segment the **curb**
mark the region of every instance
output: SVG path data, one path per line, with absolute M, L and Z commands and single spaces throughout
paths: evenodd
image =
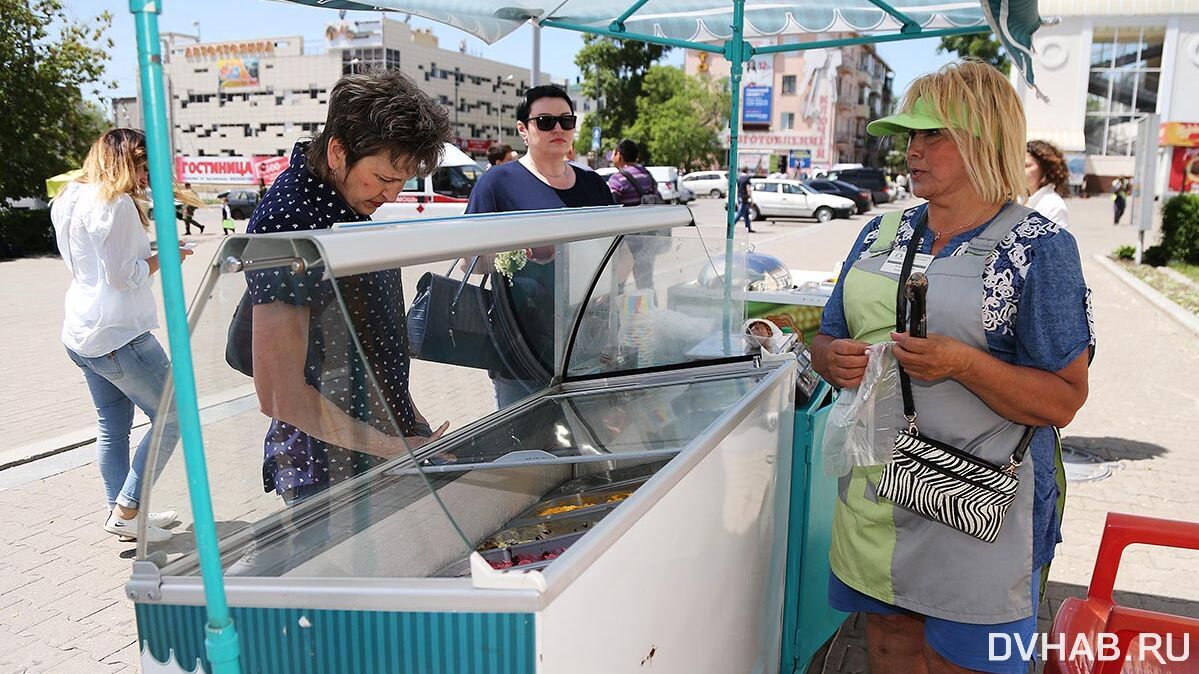
M 6 450 L 0 451 L 0 471 L 10 469 L 94 443 L 97 439 L 95 428 L 90 428 L 86 430 L 77 431 L 38 441 L 22 446 Z M 131 431 L 145 427 L 149 425 L 148 420 L 131 426 Z
M 1199 337 L 1199 317 L 1187 311 L 1158 291 L 1126 271 L 1117 264 L 1105 256 L 1096 253 L 1092 258 L 1109 271 L 1133 290 L 1140 294 L 1152 304 L 1165 313 L 1186 329 Z

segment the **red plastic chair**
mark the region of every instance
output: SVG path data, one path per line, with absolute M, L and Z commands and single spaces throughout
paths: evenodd
M 1143 544 L 1199 550 L 1199 522 L 1184 522 L 1109 512 L 1086 600 L 1072 597 L 1064 601 L 1054 619 L 1048 638 L 1064 646 L 1064 653 L 1054 649 L 1046 653 L 1045 674 L 1199 674 L 1199 619 L 1190 618 L 1120 606 L 1113 601 L 1112 592 L 1122 553 L 1129 544 Z M 1091 653 L 1098 656 L 1099 634 L 1114 634 L 1118 657 L 1090 658 L 1084 648 L 1072 649 L 1079 635 L 1084 635 Z M 1138 642 L 1147 634 L 1160 636 L 1161 645 L 1157 652 L 1167 662 L 1161 663 L 1146 646 L 1143 660 Z M 1173 640 L 1173 655 L 1183 654 L 1184 640 L 1189 638 L 1190 655 L 1187 662 L 1170 662 L 1167 637 Z

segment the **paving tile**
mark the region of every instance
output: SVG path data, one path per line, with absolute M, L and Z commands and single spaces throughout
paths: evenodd
M 77 621 L 103 610 L 114 603 L 110 600 L 104 600 L 95 598 L 80 590 L 75 590 L 53 602 L 48 604 L 46 608 L 66 616 L 70 619 Z

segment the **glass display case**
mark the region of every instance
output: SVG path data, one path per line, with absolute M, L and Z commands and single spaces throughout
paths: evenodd
M 743 302 L 710 282 L 712 274 L 731 275 L 725 289 L 744 287 L 744 247 L 725 260 L 725 241 L 705 242 L 684 208 L 640 207 L 502 214 L 230 238 L 221 247 L 189 315 L 207 464 L 229 602 L 241 635 L 243 672 L 614 672 L 648 665 L 665 672 L 778 671 L 788 549 L 794 409 L 824 394 L 796 353 L 766 354 L 743 338 Z M 143 508 L 179 508 L 182 522 L 169 542 L 140 544 L 128 592 L 136 604 L 144 672 L 204 670 L 202 593 L 180 452 L 156 446 L 150 459 L 159 479 L 144 489 Z

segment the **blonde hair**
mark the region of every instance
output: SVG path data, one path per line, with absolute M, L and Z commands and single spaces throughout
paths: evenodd
M 947 125 L 946 129 L 957 146 L 965 164 L 971 185 L 985 203 L 998 203 L 1026 196 L 1028 191 L 1024 168 L 1025 153 L 1026 121 L 1021 101 L 1013 87 L 999 70 L 979 60 L 969 59 L 961 62 L 948 64 L 935 73 L 924 75 L 911 83 L 901 106 L 901 112 L 909 112 L 921 97 Z
M 139 173 L 148 163 L 145 134 L 140 131 L 126 128 L 116 128 L 105 132 L 91 147 L 84 161 L 83 175 L 78 181 L 98 185 L 100 197 L 106 202 L 110 202 L 125 193 L 134 198 L 142 224 L 147 225 L 148 221 L 137 198 L 143 194 Z

